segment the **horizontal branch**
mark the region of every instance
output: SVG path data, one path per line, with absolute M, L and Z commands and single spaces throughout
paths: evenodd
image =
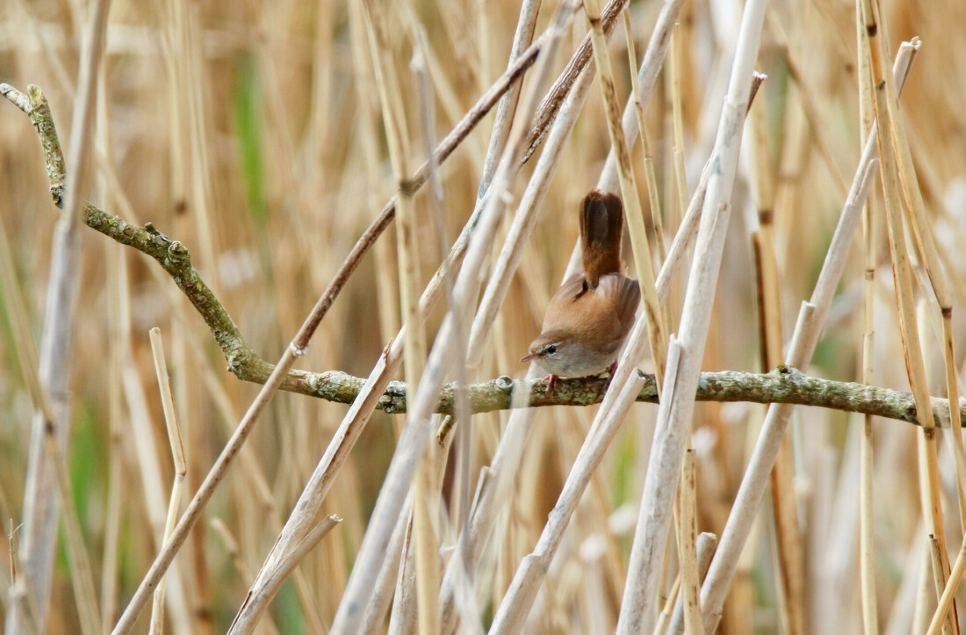
M 832 381 L 808 376 L 792 368 L 784 367 L 766 374 L 731 371 L 702 373 L 695 397 L 701 401 L 772 403 L 791 403 L 873 415 L 919 424 L 915 404 L 910 393 L 854 383 Z M 264 384 L 275 366 L 261 359 L 249 349 L 227 312 L 191 265 L 189 253 L 180 242 L 167 237 L 148 224 L 143 228 L 131 225 L 89 204 L 86 217 L 87 224 L 98 231 L 155 259 L 173 279 L 202 316 L 229 362 L 229 370 L 242 380 Z M 504 376 L 468 386 L 471 412 L 478 413 L 510 409 L 515 389 L 530 393 L 527 407 L 562 406 L 588 406 L 601 402 L 608 380 L 605 376 L 559 380 L 552 395 L 546 395 L 546 382 L 542 380 L 516 380 Z M 365 380 L 340 371 L 316 372 L 291 370 L 282 385 L 281 389 L 339 403 L 352 404 Z M 408 403 L 405 383 L 391 381 L 377 407 L 388 413 L 406 413 Z M 436 413 L 453 414 L 456 386 L 449 384 L 441 393 Z M 937 398 L 932 401 L 936 426 L 948 428 L 949 412 L 947 400 Z M 637 401 L 657 403 L 658 393 L 653 376 L 648 376 Z
M 912 394 L 862 384 L 831 381 L 808 376 L 791 367 L 782 367 L 767 374 L 727 371 L 701 374 L 695 397 L 701 401 L 771 403 L 790 403 L 874 415 L 920 425 Z M 227 311 L 193 267 L 189 252 L 181 242 L 165 236 L 149 223 L 142 227 L 133 225 L 88 203 L 84 220 L 88 226 L 124 245 L 132 247 L 156 260 L 185 294 L 208 326 L 228 362 L 228 369 L 240 379 L 259 384 L 266 382 L 275 366 L 260 358 L 248 347 Z M 559 380 L 552 395 L 546 395 L 546 382 L 542 380 L 514 380 L 506 376 L 468 386 L 471 412 L 480 413 L 511 409 L 515 389 L 530 393 L 525 407 L 562 406 L 588 406 L 601 402 L 609 380 L 606 376 Z M 15 103 L 31 117 L 41 139 L 55 203 L 60 204 L 63 180 L 63 162 L 51 115 L 41 92 L 32 86 L 29 97 L 6 85 L 0 85 L 0 93 Z M 315 372 L 291 370 L 280 389 L 340 403 L 351 404 L 363 386 L 364 380 L 339 371 Z M 405 413 L 407 408 L 407 389 L 403 382 L 390 382 L 377 407 L 388 413 Z M 436 413 L 453 414 L 456 386 L 449 384 L 442 389 Z M 932 398 L 936 427 L 949 427 L 948 400 Z M 637 401 L 657 403 L 658 395 L 653 376 L 648 375 Z M 960 412 L 966 417 L 965 401 L 960 400 Z
M 915 403 L 910 393 L 849 382 L 839 382 L 808 376 L 793 368 L 784 366 L 765 374 L 734 371 L 706 372 L 701 374 L 696 394 L 698 401 L 770 403 L 786 403 L 874 415 L 919 425 Z M 521 390 L 530 395 L 525 407 L 564 406 L 590 406 L 601 402 L 609 378 L 604 375 L 577 379 L 559 379 L 551 396 L 546 394 L 547 381 L 541 379 L 535 380 L 515 379 L 505 376 L 468 386 L 467 391 L 471 410 L 474 414 L 514 408 L 513 391 Z M 351 404 L 365 380 L 339 371 L 316 373 L 296 372 L 304 376 L 305 394 L 340 403 Z M 377 407 L 390 414 L 407 412 L 407 392 L 405 383 L 391 381 Z M 948 400 L 933 397 L 932 402 L 936 427 L 949 428 Z M 442 414 L 454 413 L 455 384 L 447 384 L 442 391 L 436 412 Z M 645 384 L 637 398 L 638 402 L 658 403 L 658 392 L 653 375 L 643 374 Z M 966 416 L 966 400 L 960 400 L 961 412 Z

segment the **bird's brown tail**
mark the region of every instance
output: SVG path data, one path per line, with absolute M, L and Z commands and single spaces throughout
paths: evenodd
M 594 190 L 584 198 L 580 219 L 580 228 L 582 244 L 583 266 L 586 278 L 591 288 L 596 288 L 600 277 L 608 273 L 621 272 L 621 245 L 623 229 L 623 216 L 621 199 L 617 195 Z

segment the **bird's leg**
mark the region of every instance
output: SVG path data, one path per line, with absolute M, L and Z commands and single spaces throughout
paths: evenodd
M 549 397 L 553 395 L 560 378 L 554 374 L 549 374 L 543 379 L 547 384 L 545 391 L 545 395 Z

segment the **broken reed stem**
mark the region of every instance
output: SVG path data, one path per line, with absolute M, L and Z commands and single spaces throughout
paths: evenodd
M 177 526 L 149 569 L 114 629 L 114 635 L 121 635 L 130 631 L 144 607 L 148 598 L 165 573 L 195 524 L 202 514 L 205 506 L 225 474 L 233 459 L 237 455 L 261 414 L 279 388 L 287 372 L 294 364 L 295 360 L 303 354 L 304 348 L 296 349 L 294 340 L 286 349 L 282 357 L 250 406 L 178 522 Z M 299 335 L 304 337 L 306 329 L 314 330 L 314 326 L 309 323 L 314 315 L 310 314 L 309 318 L 300 330 Z
M 701 582 L 703 582 L 706 575 L 717 545 L 717 538 L 714 534 L 707 532 L 703 532 L 697 536 L 696 544 L 697 558 Z M 682 635 L 685 631 L 684 612 L 683 602 L 680 596 L 675 603 L 673 612 L 667 630 L 667 635 Z M 703 632 L 703 625 L 701 632 Z
M 178 517 L 186 472 L 186 465 L 181 430 L 174 405 L 164 353 L 160 328 L 154 327 L 149 332 L 154 364 L 160 392 L 163 411 L 174 467 L 174 478 L 164 531 L 164 542 L 168 542 Z M 165 583 L 166 578 L 162 577 L 155 591 L 149 632 L 153 635 L 160 635 L 163 631 Z
M 696 456 L 693 448 L 686 451 L 678 494 L 678 552 L 681 581 L 685 627 L 688 635 L 700 635 L 704 633 L 700 600 L 700 572 L 697 553 L 696 506 Z

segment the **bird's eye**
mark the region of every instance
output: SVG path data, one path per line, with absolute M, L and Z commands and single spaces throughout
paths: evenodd
M 546 353 L 552 355 L 556 353 L 557 349 L 556 345 L 549 345 L 546 349 Z

